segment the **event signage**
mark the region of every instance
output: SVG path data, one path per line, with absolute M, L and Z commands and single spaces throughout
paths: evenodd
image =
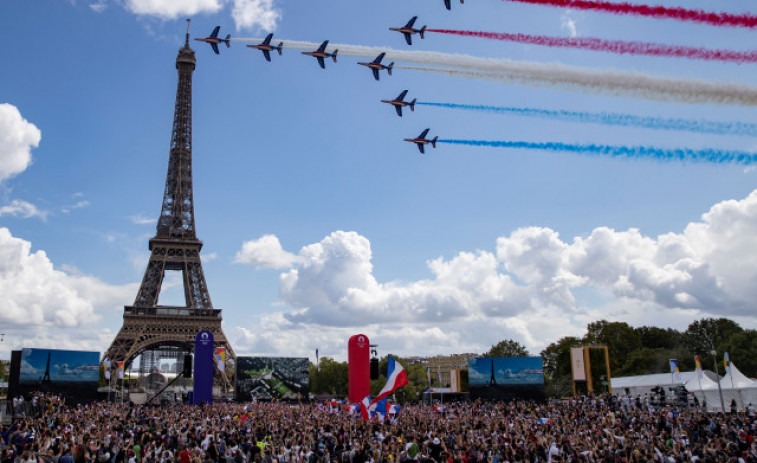
M 214 338 L 212 332 L 205 330 L 199 332 L 195 338 L 193 382 L 193 404 L 212 403 L 212 394 L 214 363 Z
M 353 403 L 360 403 L 366 396 L 370 394 L 370 344 L 367 336 L 360 333 L 349 338 L 348 345 L 348 374 L 349 400 Z
M 586 381 L 586 374 L 584 358 L 584 351 L 583 347 L 572 347 L 570 349 L 571 365 L 573 377 L 573 381 Z

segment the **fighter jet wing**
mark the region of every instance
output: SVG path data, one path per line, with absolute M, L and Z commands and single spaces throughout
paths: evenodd
M 210 43 L 210 44 L 212 48 L 216 55 L 217 54 L 221 54 L 219 53 L 218 44 L 216 43 Z
M 321 56 L 317 57 L 316 57 L 319 64 L 321 68 L 325 69 L 325 63 L 323 57 L 319 57 Z
M 264 56 L 266 60 L 270 62 L 271 60 L 270 52 L 267 50 L 262 50 Z
M 410 33 L 403 33 L 403 34 L 405 37 L 406 41 L 408 45 L 412 45 L 412 38 Z
M 395 109 L 397 113 L 401 118 L 402 116 L 402 107 L 400 106 L 395 106 Z
M 425 153 L 424 149 L 424 145 L 420 143 L 419 142 L 418 146 L 420 153 L 423 154 Z
M 379 80 L 379 70 L 375 68 L 372 68 L 373 73 L 375 80 Z

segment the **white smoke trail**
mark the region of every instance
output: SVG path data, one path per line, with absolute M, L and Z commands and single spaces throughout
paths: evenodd
M 504 59 L 482 58 L 467 55 L 422 51 L 405 51 L 386 48 L 359 46 L 344 44 L 329 44 L 327 51 L 338 49 L 340 55 L 364 58 L 373 58 L 382 52 L 386 53 L 385 60 L 436 66 L 445 66 L 451 69 L 407 66 L 394 66 L 398 68 L 446 74 L 461 77 L 542 87 L 557 87 L 569 90 L 617 96 L 626 96 L 664 101 L 675 101 L 689 103 L 710 103 L 752 106 L 757 104 L 757 87 L 739 83 L 692 80 L 655 76 L 632 71 L 596 70 L 554 63 L 543 63 L 516 61 Z M 321 43 L 284 40 L 284 48 L 299 50 L 315 50 Z M 232 39 L 237 41 L 258 43 L 263 39 Z

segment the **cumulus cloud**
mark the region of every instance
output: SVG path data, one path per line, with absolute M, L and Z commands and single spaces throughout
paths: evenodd
M 275 8 L 273 0 L 233 0 L 232 15 L 236 25 L 236 30 L 247 29 L 258 27 L 266 31 L 273 31 L 276 27 L 281 15 L 280 11 Z
M 251 264 L 261 268 L 269 268 L 278 269 L 289 268 L 295 263 L 297 259 L 295 255 L 283 250 L 278 237 L 268 234 L 256 240 L 251 240 L 243 243 L 242 248 L 235 256 L 234 262 L 241 263 Z
M 22 239 L 14 237 L 7 228 L 0 228 L 0 294 L 4 295 L 0 301 L 0 322 L 9 327 L 33 331 L 44 326 L 54 326 L 68 328 L 90 326 L 100 320 L 101 316 L 97 311 L 117 308 L 129 296 L 133 296 L 136 290 L 135 285 L 117 286 L 109 285 L 93 277 L 78 275 L 55 269 L 44 251 L 31 252 L 31 243 Z
M 41 139 L 41 132 L 36 126 L 23 118 L 17 107 L 3 102 L 0 106 L 0 182 L 12 177 L 24 171 L 32 163 L 31 150 L 38 146 Z
M 127 10 L 137 15 L 167 19 L 171 19 L 198 14 L 216 13 L 230 4 L 231 14 L 237 30 L 259 28 L 266 31 L 274 31 L 281 16 L 281 12 L 274 5 L 274 0 L 184 0 L 180 1 L 172 0 L 125 0 L 124 4 Z M 105 0 L 100 0 L 89 7 L 100 13 L 106 8 Z
M 0 207 L 0 218 L 4 215 L 10 215 L 16 217 L 27 218 L 38 217 L 45 221 L 47 214 L 47 212 L 39 210 L 34 204 L 21 200 L 12 200 L 11 203 Z
M 184 0 L 180 1 L 172 0 L 125 0 L 125 7 L 131 12 L 139 15 L 152 16 L 164 19 L 174 19 L 178 17 L 203 13 L 216 13 L 223 7 L 223 0 Z
M 412 282 L 378 282 L 373 273 L 370 240 L 354 232 L 335 231 L 317 243 L 304 246 L 297 255 L 296 266 L 280 274 L 280 297 L 286 308 L 259 320 L 254 331 L 240 327 L 235 334 L 242 347 L 258 353 L 310 352 L 316 344 L 326 356 L 330 350 L 343 358 L 346 339 L 360 331 L 400 354 L 467 352 L 482 352 L 500 339 L 509 338 L 522 342 L 534 353 L 562 336 L 582 336 L 587 324 L 598 319 L 620 320 L 636 325 L 653 323 L 682 329 L 694 319 L 709 316 L 736 317 L 748 326 L 756 326 L 751 301 L 757 300 L 757 268 L 751 264 L 757 259 L 757 189 L 746 198 L 717 203 L 696 222 L 690 223 L 683 232 L 646 237 L 636 228 L 619 231 L 599 226 L 587 236 L 563 240 L 555 230 L 544 227 L 523 227 L 497 239 L 495 251 L 462 252 L 450 259 L 437 258 L 427 262 L 430 278 Z M 277 253 L 283 252 L 275 236 L 268 237 Z

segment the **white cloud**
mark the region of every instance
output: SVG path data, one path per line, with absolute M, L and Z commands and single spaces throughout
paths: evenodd
M 32 163 L 31 149 L 36 148 L 41 140 L 41 132 L 36 126 L 23 118 L 17 107 L 3 102 L 0 106 L 0 182 L 5 180 L 24 171 Z
M 109 285 L 93 277 L 71 274 L 54 268 L 44 251 L 31 252 L 31 243 L 12 236 L 8 228 L 0 228 L 0 292 L 3 296 L 0 300 L 0 323 L 15 330 L 23 330 L 31 336 L 41 327 L 90 327 L 101 319 L 100 310 L 110 310 L 122 306 L 127 297 L 133 297 L 136 291 L 136 285 L 115 286 Z
M 576 37 L 577 35 L 576 21 L 572 16 L 571 10 L 566 10 L 561 16 L 561 29 L 566 29 L 571 37 Z
M 251 264 L 261 268 L 270 268 L 279 269 L 291 267 L 297 260 L 296 256 L 283 250 L 278 237 L 268 234 L 256 240 L 251 240 L 243 243 L 241 250 L 237 253 L 233 262 Z
M 138 225 L 144 225 L 155 224 L 157 223 L 157 219 L 153 217 L 147 217 L 143 215 L 135 215 L 127 217 L 132 221 L 131 222 Z
M 235 332 L 238 351 L 306 355 L 318 346 L 323 354 L 344 358 L 347 338 L 361 331 L 385 349 L 401 355 L 483 351 L 505 337 L 524 343 L 533 354 L 562 336 L 582 336 L 588 323 L 601 319 L 625 321 L 635 326 L 647 324 L 683 329 L 695 319 L 711 316 L 736 317 L 743 326 L 757 327 L 752 300 L 757 300 L 757 266 L 757 189 L 746 198 L 717 203 L 699 221 L 690 223 L 682 233 L 669 233 L 655 237 L 645 236 L 637 229 L 619 231 L 599 226 L 587 236 L 563 241 L 556 231 L 542 227 L 523 227 L 497 240 L 495 253 L 485 251 L 461 252 L 450 260 L 439 258 L 427 262 L 431 278 L 412 282 L 378 282 L 373 274 L 371 248 L 368 239 L 354 232 L 336 231 L 317 243 L 302 247 L 297 257 L 298 265 L 280 275 L 280 293 L 284 308 L 255 322 L 255 330 L 240 328 Z M 280 246 L 272 236 L 268 241 Z
M 38 217 L 45 221 L 48 212 L 41 211 L 34 205 L 28 202 L 21 200 L 12 200 L 11 203 L 0 207 L 0 218 L 4 215 L 9 215 L 17 217 L 27 218 Z
M 89 5 L 89 6 L 94 12 L 99 13 L 100 13 L 104 12 L 107 7 L 107 5 L 106 0 L 97 0 L 96 2 Z
M 125 0 L 125 6 L 127 10 L 138 15 L 152 16 L 164 19 L 174 19 L 181 16 L 193 15 L 201 13 L 217 13 L 223 6 L 223 0 L 217 0 Z
M 250 29 L 258 27 L 266 31 L 272 31 L 276 29 L 277 23 L 281 16 L 280 11 L 275 8 L 273 0 L 233 0 L 232 15 L 235 22 L 237 31 L 244 29 Z
M 88 200 L 81 200 L 76 203 L 70 206 L 66 206 L 61 209 L 61 212 L 65 213 L 69 213 L 73 210 L 82 208 L 87 207 L 91 204 Z

